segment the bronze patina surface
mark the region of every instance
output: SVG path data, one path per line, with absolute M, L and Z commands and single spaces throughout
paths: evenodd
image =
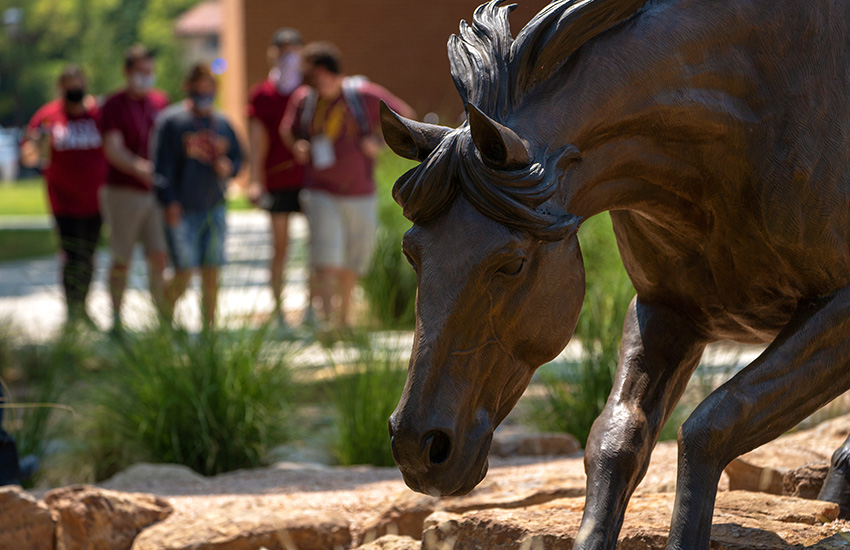
M 587 504 L 575 547 L 585 549 L 614 548 L 628 500 L 645 471 L 660 429 L 678 401 L 707 344 L 721 340 L 769 344 L 764 353 L 706 399 L 680 429 L 677 492 L 668 548 L 707 550 L 717 483 L 729 461 L 779 435 L 850 387 L 850 75 L 850 3 L 845 0 L 570 0 L 552 2 L 513 39 L 507 22 L 511 7 L 496 1 L 483 5 L 449 42 L 451 70 L 469 117 L 457 130 L 413 122 L 384 109 L 382 119 L 386 142 L 399 154 L 422 162 L 396 182 L 393 195 L 414 225 L 404 238 L 404 250 L 418 274 L 417 323 L 407 385 L 390 423 L 394 455 L 409 487 L 426 493 L 456 495 L 470 491 L 485 475 L 491 434 L 523 393 L 536 367 L 556 357 L 573 335 L 584 294 L 584 271 L 576 231 L 583 220 L 608 210 L 611 215 L 622 259 L 637 292 L 626 316 L 617 376 L 605 410 L 593 426 L 586 452 Z M 837 454 L 825 498 L 847 499 L 847 450 Z

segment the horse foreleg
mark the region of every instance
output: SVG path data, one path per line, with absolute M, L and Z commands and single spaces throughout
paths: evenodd
M 703 352 L 705 344 L 692 322 L 669 308 L 641 302 L 637 297 L 631 304 L 626 315 L 617 373 L 612 390 L 602 414 L 594 423 L 589 436 L 585 457 L 585 468 L 588 475 L 586 505 L 574 548 L 584 550 L 614 549 L 627 503 L 646 471 L 651 453 L 663 425 L 682 394 Z
M 845 288 L 831 296 L 801 305 L 788 324 L 761 356 L 712 393 L 694 412 L 683 425 L 679 433 L 679 458 L 677 491 L 668 549 L 688 549 L 707 550 L 709 546 L 712 515 L 719 478 L 725 466 L 734 458 L 776 438 L 850 387 L 850 288 Z
M 840 513 L 839 517 L 846 519 L 850 518 L 850 438 L 849 436 L 842 446 L 834 452 L 830 464 L 830 468 L 823 486 L 818 496 L 818 499 L 836 503 L 840 505 Z

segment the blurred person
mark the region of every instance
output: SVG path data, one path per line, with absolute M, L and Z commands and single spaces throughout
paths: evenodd
M 166 293 L 170 311 L 189 285 L 193 271 L 200 270 L 202 293 L 202 313 L 206 327 L 214 326 L 217 299 L 219 271 L 225 260 L 224 245 L 226 231 L 225 208 L 225 194 L 228 180 L 239 171 L 242 161 L 241 148 L 232 127 L 221 113 L 213 107 L 218 84 L 208 64 L 197 64 L 190 71 L 184 83 L 188 98 L 166 109 L 157 122 L 154 150 L 155 182 L 158 199 L 164 208 L 169 249 L 175 270 L 174 278 L 168 284 Z
M 33 455 L 28 455 L 19 459 L 16 443 L 13 437 L 2 428 L 4 407 L 6 403 L 3 392 L 3 387 L 0 383 L 0 486 L 9 485 L 20 485 L 22 481 L 30 479 L 35 473 L 39 465 L 38 459 Z
M 361 77 L 348 77 L 342 72 L 340 52 L 331 43 L 319 42 L 306 45 L 302 52 L 302 71 L 305 85 L 294 92 L 285 113 L 280 130 L 285 143 L 291 147 L 297 162 L 305 165 L 305 187 L 300 197 L 308 219 L 310 231 L 310 260 L 316 298 L 320 303 L 322 319 L 339 327 L 348 326 L 353 289 L 369 264 L 374 250 L 376 227 L 376 189 L 373 172 L 375 159 L 383 146 L 379 120 L 379 107 L 381 99 L 403 116 L 414 118 L 415 114 L 409 106 L 384 88 Z
M 113 309 L 113 332 L 120 333 L 122 329 L 121 308 L 134 246 L 137 241 L 141 241 L 145 250 L 148 266 L 149 290 L 160 316 L 167 315 L 167 304 L 165 299 L 163 273 L 166 261 L 166 248 L 162 214 L 152 190 L 153 178 L 153 165 L 149 155 L 149 142 L 156 115 L 168 104 L 168 96 L 163 92 L 155 89 L 154 56 L 143 46 L 138 44 L 130 47 L 125 54 L 124 72 L 126 87 L 108 98 L 103 106 L 101 125 L 104 141 L 104 149 L 109 165 L 106 183 L 101 192 L 101 203 L 106 223 L 110 229 L 110 243 L 112 262 L 109 274 L 109 286 Z
M 69 322 L 82 321 L 94 326 L 86 311 L 86 300 L 93 274 L 94 252 L 99 241 L 102 222 L 98 201 L 98 192 L 105 179 L 106 167 L 99 124 L 100 112 L 96 100 L 86 93 L 87 82 L 81 67 L 68 64 L 60 74 L 57 84 L 59 97 L 42 106 L 30 120 L 21 143 L 21 163 L 28 167 L 41 167 L 54 220 L 59 236 L 59 244 L 62 255 L 61 277 Z
M 270 213 L 271 230 L 273 239 L 273 252 L 270 264 L 270 284 L 275 306 L 273 317 L 280 325 L 285 325 L 282 303 L 285 280 L 285 265 L 289 240 L 288 231 L 289 213 L 300 212 L 299 193 L 303 183 L 303 166 L 295 162 L 291 151 L 283 141 L 279 130 L 286 106 L 291 95 L 302 83 L 300 53 L 303 44 L 301 36 L 295 29 L 281 28 L 273 34 L 267 54 L 272 66 L 266 79 L 254 85 L 248 94 L 250 180 L 248 195 L 252 203 L 265 209 Z

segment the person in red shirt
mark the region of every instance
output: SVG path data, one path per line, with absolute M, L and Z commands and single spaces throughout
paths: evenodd
M 156 307 L 163 318 L 169 318 L 170 314 L 165 295 L 163 273 L 166 261 L 166 245 L 162 212 L 152 189 L 154 171 L 149 151 L 151 135 L 157 113 L 168 105 L 169 99 L 165 93 L 154 89 L 154 57 L 143 45 L 133 45 L 126 52 L 124 70 L 127 86 L 110 97 L 103 106 L 101 124 L 104 142 L 104 151 L 109 164 L 106 183 L 101 192 L 101 201 L 105 218 L 110 230 L 110 245 L 112 257 L 109 279 L 109 285 L 113 308 L 113 332 L 121 332 L 121 306 L 134 245 L 139 240 L 143 242 L 148 262 L 149 288 Z
M 98 191 L 105 179 L 106 163 L 103 154 L 101 133 L 98 127 L 100 112 L 95 99 L 86 93 L 86 80 L 80 66 L 69 65 L 62 72 L 58 80 L 59 97 L 41 107 L 30 120 L 21 144 L 21 161 L 25 166 L 41 166 L 51 209 L 59 235 L 60 247 L 63 255 L 62 270 L 62 282 L 69 321 L 83 320 L 94 326 L 86 312 L 85 304 L 93 273 L 93 256 L 100 236 L 101 222 L 98 201 Z
M 285 265 L 288 243 L 288 229 L 289 213 L 300 211 L 299 195 L 303 182 L 303 166 L 295 162 L 291 150 L 283 143 L 279 130 L 286 106 L 291 94 L 302 82 L 300 63 L 300 51 L 303 44 L 301 36 L 295 29 L 283 28 L 274 33 L 268 51 L 268 56 L 273 65 L 267 78 L 250 89 L 248 110 L 249 130 L 250 185 L 248 191 L 251 202 L 269 211 L 273 241 L 273 252 L 270 264 L 270 282 L 275 304 L 274 316 L 281 324 L 285 323 L 282 308 Z
M 408 118 L 416 117 L 413 109 L 384 88 L 361 77 L 348 77 L 342 72 L 339 51 L 333 44 L 319 42 L 305 46 L 302 55 L 302 70 L 305 84 L 293 93 L 281 123 L 280 131 L 285 143 L 289 144 L 297 161 L 305 166 L 305 187 L 301 195 L 310 228 L 310 260 L 316 298 L 320 301 L 322 317 L 340 327 L 347 326 L 353 289 L 369 265 L 374 248 L 376 225 L 376 208 L 374 162 L 383 145 L 379 119 L 380 100 L 384 100 L 392 109 Z

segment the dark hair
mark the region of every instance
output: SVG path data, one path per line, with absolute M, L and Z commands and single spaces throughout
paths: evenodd
M 74 64 L 69 64 L 64 67 L 57 80 L 59 85 L 63 85 L 67 81 L 75 78 L 85 80 L 85 75 L 80 65 Z
M 193 65 L 187 74 L 185 81 L 186 87 L 191 86 L 204 79 L 208 79 L 215 82 L 215 77 L 208 63 L 200 62 Z
M 341 74 L 341 55 L 339 49 L 334 45 L 328 42 L 314 42 L 306 46 L 302 52 L 302 58 L 311 65 L 323 67 L 333 74 Z
M 129 70 L 133 68 L 137 62 L 145 60 L 150 60 L 154 59 L 154 54 L 143 45 L 137 43 L 128 48 L 125 53 L 125 61 L 124 66 L 125 70 Z
M 284 27 L 277 30 L 272 36 L 270 45 L 279 48 L 290 45 L 297 46 L 303 45 L 303 40 L 301 35 L 296 29 Z

